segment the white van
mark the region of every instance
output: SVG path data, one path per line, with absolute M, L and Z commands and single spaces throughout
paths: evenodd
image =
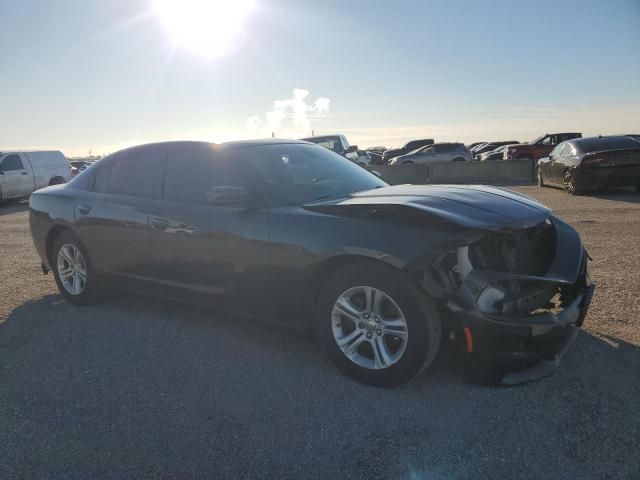
M 59 151 L 38 151 L 34 152 L 0 152 L 0 201 L 27 197 L 36 190 L 51 185 L 65 183 L 71 179 L 71 168 L 65 156 Z

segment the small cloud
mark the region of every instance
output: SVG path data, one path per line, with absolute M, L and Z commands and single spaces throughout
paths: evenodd
M 273 104 L 273 109 L 264 115 L 264 120 L 258 116 L 252 116 L 247 119 L 246 125 L 251 135 L 261 137 L 271 136 L 272 132 L 278 137 L 289 138 L 297 138 L 311 135 L 311 120 L 328 115 L 330 104 L 330 99 L 325 97 L 319 97 L 314 102 L 308 103 L 309 91 L 305 89 L 297 88 L 292 91 L 291 97 L 287 99 L 275 100 Z

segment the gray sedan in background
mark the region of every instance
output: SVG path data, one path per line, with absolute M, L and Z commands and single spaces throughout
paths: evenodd
M 473 155 L 469 149 L 462 143 L 437 143 L 437 144 L 425 146 L 413 151 L 408 154 L 392 158 L 389 164 L 394 165 L 420 164 L 424 164 L 440 162 L 459 161 L 469 161 L 473 160 Z

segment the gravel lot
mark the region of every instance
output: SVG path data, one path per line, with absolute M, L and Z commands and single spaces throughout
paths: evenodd
M 640 244 L 640 194 L 621 191 L 586 197 L 569 197 L 557 190 L 529 186 L 516 189 L 539 199 L 579 230 L 593 258 L 591 273 L 598 286 L 586 327 L 554 376 L 516 388 L 485 388 L 462 383 L 456 358 L 444 350 L 428 373 L 404 388 L 386 390 L 363 386 L 341 376 L 311 342 L 299 333 L 243 320 L 216 317 L 208 310 L 122 293 L 101 306 L 78 308 L 63 302 L 51 276 L 43 276 L 29 235 L 26 204 L 0 207 L 0 440 L 0 478 L 48 478 L 132 477 L 177 478 L 399 478 L 403 479 L 584 478 L 640 478 Z

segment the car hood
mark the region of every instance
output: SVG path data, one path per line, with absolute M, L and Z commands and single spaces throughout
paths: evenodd
M 444 219 L 465 227 L 487 230 L 521 229 L 537 225 L 550 217 L 551 210 L 530 197 L 506 189 L 488 186 L 440 185 L 401 185 L 381 188 L 352 194 L 347 198 L 342 197 L 306 205 L 309 209 L 315 207 L 328 213 L 334 208 L 356 207 L 386 205 L 406 206 Z

